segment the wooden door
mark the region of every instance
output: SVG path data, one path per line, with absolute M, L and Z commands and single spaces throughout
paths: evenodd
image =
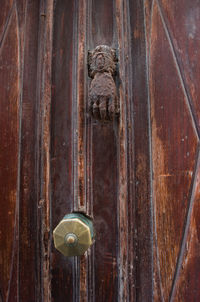
M 128 0 L 2 0 L 0 14 L 0 231 L 0 302 L 59 302 L 70 301 L 77 302 L 192 301 L 200 301 L 200 186 L 199 127 L 200 113 L 200 0 Z M 88 72 L 88 52 L 100 45 L 106 45 L 116 50 L 117 70 L 114 80 L 120 105 L 120 115 L 112 121 L 102 122 L 91 117 L 89 113 L 89 89 L 91 81 Z M 74 211 L 83 212 L 93 218 L 96 234 L 95 244 L 82 256 L 66 258 L 53 247 L 52 232 L 64 215 Z

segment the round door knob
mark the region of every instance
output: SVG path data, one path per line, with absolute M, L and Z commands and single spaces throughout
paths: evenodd
M 64 216 L 64 217 L 53 231 L 54 244 L 56 249 L 60 251 L 63 255 L 68 257 L 75 256 L 83 255 L 93 242 L 94 238 L 94 233 L 92 220 L 84 215 L 79 213 L 69 214 Z

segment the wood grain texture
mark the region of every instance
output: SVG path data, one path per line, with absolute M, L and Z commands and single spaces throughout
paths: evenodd
M 37 232 L 39 242 L 38 246 L 39 250 L 39 256 L 37 253 L 38 272 L 37 289 L 38 299 L 48 302 L 52 301 L 51 286 L 51 245 L 52 237 L 51 228 L 52 224 L 51 205 L 51 196 L 50 185 L 51 183 L 50 156 L 51 126 L 51 111 L 52 89 L 52 64 L 53 30 L 53 21 L 54 1 L 48 0 L 47 1 L 40 3 L 40 11 L 39 9 L 40 18 L 38 54 L 38 66 L 40 66 L 37 75 L 37 91 L 39 115 L 37 117 L 37 124 L 38 154 L 38 163 L 42 169 L 38 169 L 38 177 L 40 181 L 37 182 L 38 203 L 37 224 L 38 229 Z
M 114 1 L 108 0 L 97 1 L 95 0 L 91 0 L 91 16 L 92 20 L 91 25 L 91 29 L 89 29 L 91 32 L 91 37 L 90 46 L 92 50 L 94 48 L 98 45 L 107 45 L 111 47 L 113 46 L 114 22 L 113 24 L 114 14 Z
M 131 206 L 130 208 L 130 217 L 128 211 L 130 199 L 129 199 L 127 182 L 131 177 L 127 166 L 133 164 L 127 162 L 128 157 L 125 149 L 129 146 L 127 141 L 128 137 L 127 125 L 128 119 L 127 113 L 130 102 L 130 97 L 128 87 L 128 78 L 127 67 L 125 59 L 128 55 L 130 50 L 130 46 L 127 42 L 128 37 L 128 33 L 125 19 L 127 18 L 127 7 L 123 10 L 123 1 L 115 1 L 116 15 L 115 25 L 116 27 L 118 47 L 118 78 L 120 83 L 119 86 L 120 112 L 119 120 L 117 125 L 118 135 L 117 140 L 118 162 L 118 214 L 117 212 L 118 220 L 118 239 L 119 243 L 118 250 L 118 299 L 126 302 L 129 298 L 129 275 L 134 271 L 129 269 L 129 262 L 132 269 L 133 265 L 129 252 L 129 248 L 132 249 L 131 242 L 129 246 L 129 219 L 133 214 Z M 131 287 L 130 295 L 134 292 Z M 128 129 L 131 129 L 130 125 Z
M 68 301 L 79 302 L 121 301 L 125 302 L 146 301 L 198 301 L 200 297 L 199 291 L 200 247 L 199 243 L 200 213 L 200 141 L 199 71 L 200 9 L 198 0 L 143 0 L 128 1 L 122 0 L 86 0 L 52 1 L 11 0 L 2 1 L 0 15 L 0 173 L 1 212 L 0 217 L 0 302 Z M 120 103 L 120 119 L 104 123 L 92 119 L 88 114 L 88 90 L 90 82 L 87 63 L 87 51 L 103 44 L 115 48 L 118 58 L 117 73 L 114 78 Z M 80 258 L 65 258 L 55 250 L 52 244 L 52 231 L 65 214 L 74 210 L 87 213 L 93 218 L 96 232 L 96 240 L 92 248 Z
M 152 149 L 154 180 L 153 187 L 155 216 L 157 239 L 157 247 L 161 273 L 161 282 L 164 294 L 164 301 L 169 295 L 172 280 L 176 265 L 177 257 L 179 252 L 187 206 L 192 175 L 194 169 L 195 155 L 197 144 L 197 137 L 192 122 L 187 105 L 187 101 L 179 78 L 168 41 L 156 6 L 155 5 L 152 20 L 150 67 L 150 84 L 152 131 Z M 159 57 L 159 65 L 157 65 L 157 58 Z M 164 70 L 167 68 L 167 76 Z
M 14 7 L 13 0 L 10 0 L 6 1 L 2 1 L 1 5 L 0 18 L 0 43 L 1 43 L 3 38 L 6 33 L 6 30 L 9 23 L 10 18 L 14 9 Z
M 24 15 L 23 28 L 25 39 L 20 41 L 21 45 L 20 49 L 23 51 L 21 55 L 23 65 L 21 79 L 21 105 L 20 109 L 21 113 L 20 162 L 20 168 L 19 172 L 20 176 L 19 199 L 20 199 L 19 208 L 19 261 L 19 279 L 18 283 L 19 289 L 19 300 L 24 301 L 28 300 L 32 302 L 37 299 L 37 270 L 36 266 L 37 260 L 37 185 L 37 164 L 36 160 L 37 136 L 37 127 L 36 123 L 37 117 L 36 111 L 37 105 L 37 65 L 38 43 L 39 17 L 39 1 L 32 2 L 27 0 L 26 7 L 26 14 Z M 34 272 L 30 275 L 30 271 Z
M 4 158 L 1 159 L 2 166 L 1 171 L 2 179 L 1 183 L 5 189 L 0 189 L 4 196 L 4 200 L 9 199 L 0 206 L 7 212 L 1 212 L 4 216 L 1 227 L 1 232 L 7 228 L 6 242 L 1 242 L 1 251 L 7 250 L 1 262 L 4 266 L 1 270 L 4 281 L 0 281 L 1 294 L 3 301 L 35 301 L 36 297 L 37 280 L 36 273 L 37 269 L 36 262 L 37 225 L 36 221 L 37 211 L 37 199 L 35 187 L 35 173 L 36 169 L 35 152 L 36 140 L 35 142 L 36 98 L 37 45 L 38 25 L 38 2 L 32 5 L 29 3 L 26 7 L 29 18 L 26 23 L 25 4 L 23 1 L 23 6 L 18 3 L 14 2 L 12 8 L 8 13 L 8 17 L 2 26 L 3 32 L 1 43 L 1 68 L 2 72 L 1 87 L 1 115 L 2 123 L 1 127 L 3 136 L 1 139 L 1 144 L 2 148 L 0 153 Z M 26 35 L 30 36 L 30 28 L 32 33 L 31 37 L 26 39 L 26 44 L 23 38 Z M 4 5 L 1 12 L 5 17 Z M 9 283 L 6 285 L 6 278 L 9 278 Z M 1 22 L 5 19 L 2 16 Z M 30 269 L 33 273 L 30 276 Z M 7 7 L 10 2 L 6 2 Z M 5 258 L 9 259 L 8 263 Z M 7 274 L 9 269 L 9 277 Z
M 200 158 L 198 153 L 197 163 L 194 178 L 193 193 L 192 191 L 191 198 L 190 207 L 188 210 L 188 219 L 185 230 L 185 237 L 182 244 L 183 254 L 181 258 L 180 267 L 177 273 L 175 286 L 174 287 L 174 291 L 172 294 L 173 301 L 198 301 L 200 298 L 200 294 L 199 290 L 200 286 L 199 282 L 200 278 L 200 263 L 199 252 L 200 248 L 199 239 L 199 221 L 200 207 L 199 203 L 200 199 Z
M 73 116 L 72 111 L 72 81 L 73 47 L 73 36 L 74 8 L 75 1 L 57 1 L 54 10 L 54 26 L 53 47 L 52 70 L 52 96 L 51 119 L 51 187 L 52 213 L 52 229 L 54 229 L 64 215 L 71 212 L 73 208 L 73 140 L 72 120 Z M 67 296 L 68 301 L 73 301 L 73 259 L 66 258 L 52 247 L 52 261 L 51 265 L 52 285 L 52 301 L 64 301 Z
M 128 64 L 131 64 L 132 88 L 132 92 L 133 96 L 132 101 L 132 123 L 131 125 L 133 133 L 132 142 L 134 149 L 133 159 L 134 163 L 134 176 L 133 181 L 135 189 L 135 197 L 132 201 L 135 212 L 135 221 L 133 221 L 134 236 L 135 254 L 134 258 L 136 290 L 136 301 L 153 301 L 153 266 L 152 262 L 153 250 L 152 200 L 151 191 L 152 182 L 151 159 L 150 114 L 149 110 L 150 105 L 148 95 L 148 70 L 146 48 L 148 51 L 148 46 L 147 42 L 149 35 L 147 35 L 150 25 L 152 1 L 145 1 L 146 8 L 149 12 L 149 19 L 145 18 L 144 12 L 145 7 L 141 1 L 130 1 L 130 28 L 131 54 L 131 61 L 128 60 Z M 130 152 L 128 149 L 128 156 L 130 156 Z
M 199 64 L 200 58 L 200 54 L 198 50 L 200 46 L 200 33 L 199 29 L 200 19 L 200 6 L 198 0 L 193 0 L 188 2 L 187 0 L 181 1 L 182 0 L 170 1 L 160 0 L 160 6 L 169 31 L 169 35 L 171 36 L 172 42 L 175 52 L 180 70 L 185 86 L 186 91 L 189 99 L 190 105 L 194 118 L 196 127 L 200 132 L 200 104 L 199 100 L 200 90 L 199 82 L 200 74 Z
M 16 260 L 15 256 L 18 245 L 16 238 L 17 234 L 18 210 L 18 167 L 19 145 L 19 104 L 20 100 L 19 83 L 19 51 L 18 47 L 19 43 L 18 38 L 18 28 L 17 23 L 16 12 L 14 9 L 9 19 L 0 48 L 0 80 L 1 84 L 0 89 L 1 98 L 0 107 L 1 116 L 0 121 L 0 138 L 1 142 L 0 151 L 0 188 L 1 200 L 0 223 L 0 239 L 1 243 L 0 254 L 0 288 L 3 301 L 9 300 L 9 297 L 16 293 L 13 289 L 11 285 L 15 263 L 13 262 Z
M 115 133 L 112 122 L 104 124 L 92 120 L 92 175 L 93 213 L 96 235 L 96 239 L 94 249 L 94 297 L 95 301 L 112 301 L 117 299 L 118 295 L 118 285 L 117 250 L 118 240 L 117 217 L 117 147 Z M 98 45 L 105 44 L 112 47 L 114 34 L 113 23 L 114 19 L 113 10 L 113 1 L 103 1 L 93 0 L 91 7 L 91 25 L 89 41 L 90 50 Z
M 187 78 L 198 77 L 196 73 L 197 67 L 187 66 L 187 59 L 196 60 L 196 54 L 194 48 L 198 44 L 193 44 L 193 49 L 190 45 L 191 32 L 185 33 L 185 26 L 191 28 L 198 25 L 198 18 L 193 17 L 193 21 L 189 23 L 189 16 L 198 2 L 192 2 L 189 6 L 178 1 L 171 2 L 161 1 L 154 1 L 151 9 L 149 0 L 145 5 L 146 18 L 147 56 L 149 60 L 149 79 L 151 111 L 152 146 L 153 178 L 154 224 L 154 301 L 194 301 L 196 284 L 192 283 L 194 293 L 190 292 L 190 299 L 188 286 L 190 271 L 182 269 L 183 255 L 189 255 L 187 243 L 193 230 L 190 222 L 194 199 L 199 198 L 192 195 L 198 195 L 195 188 L 198 184 L 198 164 L 197 164 L 199 136 L 198 131 L 198 118 L 199 110 L 194 99 L 198 96 L 198 92 L 192 88 L 195 97 L 190 93 L 190 88 L 195 86 L 189 82 Z M 181 13 L 180 23 L 176 13 Z M 194 251 L 191 246 L 191 255 Z M 178 10 L 180 5 L 182 10 Z
M 88 214 L 87 210 L 90 200 L 86 200 L 86 192 L 87 190 L 86 185 L 88 174 L 87 176 L 86 162 L 87 152 L 86 145 L 87 141 L 86 132 L 87 123 L 86 114 L 87 102 L 86 98 L 87 94 L 87 69 L 84 67 L 87 66 L 87 50 L 86 52 L 87 22 L 88 2 L 83 0 L 78 0 L 76 3 L 76 19 L 77 21 L 75 30 L 77 30 L 77 36 L 74 42 L 74 52 L 73 56 L 74 60 L 74 67 L 73 88 L 75 89 L 73 103 L 74 114 L 73 118 L 74 152 L 74 203 L 73 210 L 79 211 Z M 78 266 L 77 268 L 79 273 L 75 276 L 79 283 L 76 289 L 77 293 L 76 298 L 80 301 L 86 302 L 88 295 L 88 282 L 87 273 L 88 259 L 87 253 L 79 258 L 77 262 Z
M 93 126 L 93 211 L 96 235 L 96 239 L 94 251 L 95 255 L 95 301 L 104 301 L 102 300 L 111 301 L 116 300 L 118 296 L 117 283 L 118 274 L 117 263 L 117 246 L 118 242 L 117 235 L 117 198 L 116 193 L 117 177 L 117 168 L 116 164 L 117 160 L 116 145 L 116 141 L 112 124 L 102 125 L 98 124 Z M 110 164 L 113 168 L 110 169 Z

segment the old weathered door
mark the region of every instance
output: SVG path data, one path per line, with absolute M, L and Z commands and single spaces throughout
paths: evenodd
M 0 302 L 59 302 L 70 301 L 77 302 L 192 301 L 200 301 L 200 156 L 199 152 L 200 118 L 200 0 L 39 0 L 2 0 L 0 12 Z M 91 79 L 88 72 L 88 52 L 100 45 L 106 45 L 114 50 L 116 57 L 116 70 L 113 81 L 119 103 L 119 113 L 111 120 L 100 120 L 91 116 L 89 98 Z M 89 215 L 93 220 L 96 233 L 95 243 L 83 256 L 66 258 L 55 249 L 52 236 L 53 230 L 66 213 L 79 212 Z M 105 83 L 100 83 L 99 89 L 106 89 Z

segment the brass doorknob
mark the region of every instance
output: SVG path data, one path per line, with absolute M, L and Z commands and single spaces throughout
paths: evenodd
M 68 257 L 75 256 L 83 255 L 88 248 L 92 245 L 94 238 L 94 233 L 92 220 L 84 215 L 79 213 L 73 213 L 64 216 L 64 217 L 53 231 L 54 244 L 56 249 L 60 251 L 63 255 Z

